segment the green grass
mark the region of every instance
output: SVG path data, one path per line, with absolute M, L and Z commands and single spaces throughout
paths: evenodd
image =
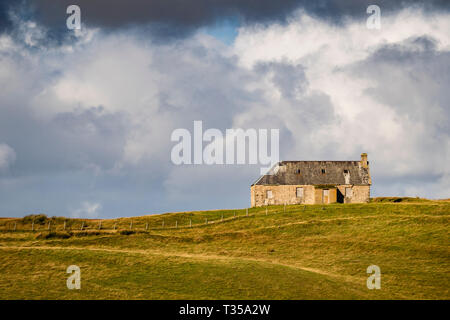
M 94 220 L 39 217 L 40 221 L 31 233 L 32 216 L 22 219 L 0 219 L 0 299 L 449 299 L 450 260 L 449 233 L 450 202 L 410 198 L 406 201 L 375 200 L 368 204 L 345 204 L 297 206 L 270 206 L 266 216 L 266 208 L 251 208 L 247 217 L 245 210 L 223 210 L 204 212 L 188 212 L 106 220 Z M 366 268 L 373 263 L 381 268 L 381 290 L 368 290 Z M 81 290 L 67 290 L 67 267 L 74 264 L 81 268 Z M 80 230 L 84 221 L 84 231 Z

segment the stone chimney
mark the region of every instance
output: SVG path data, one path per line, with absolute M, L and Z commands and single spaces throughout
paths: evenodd
M 368 168 L 368 166 L 367 153 L 362 153 L 361 156 L 361 167 L 366 168 Z

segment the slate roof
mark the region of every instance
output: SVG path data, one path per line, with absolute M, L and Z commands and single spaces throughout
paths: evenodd
M 253 185 L 342 185 L 346 183 L 345 176 L 349 175 L 347 184 L 356 185 L 371 185 L 369 168 L 362 167 L 360 161 L 282 161 L 271 168 L 268 174 L 261 176 Z M 326 173 L 321 173 L 323 168 Z

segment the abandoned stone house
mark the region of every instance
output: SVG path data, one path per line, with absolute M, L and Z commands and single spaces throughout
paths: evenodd
M 265 205 L 290 204 L 326 204 L 338 202 L 343 203 L 364 203 L 369 201 L 371 180 L 369 169 L 369 163 L 367 159 L 367 153 L 362 153 L 360 161 L 282 161 L 273 166 L 267 174 L 260 177 L 256 182 L 251 185 L 251 206 L 256 207 Z

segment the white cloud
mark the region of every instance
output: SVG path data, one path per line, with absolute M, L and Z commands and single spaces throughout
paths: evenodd
M 4 143 L 0 144 L 0 170 L 4 170 L 8 169 L 15 161 L 16 159 L 16 155 L 15 151 L 8 145 Z
M 273 24 L 265 26 L 258 25 L 240 28 L 239 33 L 234 43 L 234 47 L 243 65 L 250 67 L 261 61 L 279 61 L 286 60 L 304 65 L 310 74 L 322 78 L 326 78 L 329 71 L 336 67 L 344 65 L 366 58 L 379 45 L 396 43 L 412 37 L 429 34 L 439 41 L 438 50 L 450 50 L 450 37 L 448 31 L 450 27 L 449 14 L 444 12 L 428 15 L 417 9 L 405 9 L 394 14 L 394 15 L 382 15 L 382 28 L 378 30 L 370 30 L 366 28 L 366 20 L 350 20 L 340 25 L 331 24 L 326 20 L 312 17 L 302 11 L 297 11 L 290 19 L 287 25 Z
M 100 203 L 85 201 L 81 203 L 80 207 L 72 211 L 71 217 L 82 218 L 95 218 L 99 217 L 102 206 Z

